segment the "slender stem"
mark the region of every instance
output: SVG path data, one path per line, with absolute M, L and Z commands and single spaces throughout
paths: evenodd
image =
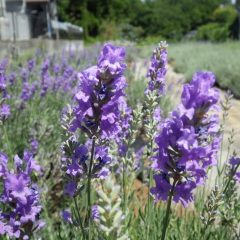
M 93 162 L 94 157 L 95 143 L 96 138 L 97 137 L 93 136 L 92 140 L 91 155 L 89 167 L 88 176 L 87 190 L 88 212 L 88 240 L 91 240 L 91 178 Z
M 217 171 L 219 177 L 220 175 L 221 169 L 220 171 L 222 161 L 223 149 L 223 143 L 225 135 L 225 130 L 223 129 L 222 137 L 221 146 L 220 155 L 220 159 L 218 158 L 219 161 L 217 161 Z M 225 123 L 225 119 L 223 122 L 223 126 Z
M 151 168 L 149 168 L 149 176 L 148 191 L 147 207 L 147 240 L 149 239 L 150 223 L 149 217 L 151 216 L 150 211 L 150 199 L 151 201 L 150 195 L 150 191 L 152 183 L 153 177 L 153 173 Z
M 77 204 L 76 198 L 74 196 L 73 200 L 74 198 L 74 202 L 77 213 L 78 219 L 82 233 L 83 237 L 84 240 L 86 239 L 85 232 L 83 226 L 82 219 L 81 221 L 80 211 Z
M 125 163 L 123 159 L 122 172 L 122 184 L 123 198 L 123 211 L 125 215 L 126 212 L 126 193 L 125 178 Z
M 165 238 L 167 229 L 169 222 L 170 213 L 172 200 L 174 192 L 175 187 L 178 180 L 175 180 L 175 178 L 171 189 L 171 190 L 169 194 L 168 200 L 166 213 L 163 223 L 162 235 L 161 240 L 164 240 Z

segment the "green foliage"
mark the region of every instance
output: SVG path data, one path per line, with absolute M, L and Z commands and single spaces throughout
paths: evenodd
M 217 23 L 211 23 L 204 25 L 198 28 L 197 34 L 196 37 L 198 40 L 202 40 L 219 41 L 223 41 L 227 39 L 228 39 L 229 35 L 229 31 L 227 27 L 227 26 Z
M 99 29 L 100 31 L 100 39 L 103 41 L 105 41 L 109 39 L 114 40 L 118 39 L 119 37 L 119 32 L 120 30 L 115 21 L 107 21 L 103 20 L 101 25 Z
M 228 26 L 231 26 L 234 22 L 237 17 L 238 16 L 237 11 L 233 6 L 227 6 L 223 7 L 220 7 L 216 9 L 213 13 L 213 17 L 212 15 L 214 21 Z
M 137 26 L 137 27 L 132 25 L 128 23 L 123 23 L 120 27 L 121 31 L 120 36 L 122 39 L 126 39 L 132 41 L 136 41 L 134 42 L 138 41 L 139 37 L 142 35 L 144 31 L 142 27 L 141 26 Z
M 99 188 L 97 191 L 98 207 L 99 215 L 99 219 L 95 221 L 95 224 L 107 239 L 125 240 L 129 240 L 129 238 L 126 229 L 124 229 L 124 219 L 125 217 L 121 209 L 121 204 L 122 200 L 120 196 L 121 196 L 121 186 L 117 184 L 113 177 L 109 176 Z
M 236 9 L 231 6 L 223 6 L 216 8 L 212 15 L 212 23 L 209 23 L 199 27 L 197 33 L 197 39 L 201 40 L 220 41 L 224 41 L 228 39 L 230 37 L 231 33 L 231 26 L 233 25 L 237 18 L 237 13 Z
M 69 21 L 75 24 L 82 26 L 84 30 L 84 34 L 85 38 L 92 37 L 99 37 L 103 40 L 110 39 L 115 39 L 120 37 L 124 39 L 133 40 L 150 36 L 156 36 L 160 35 L 166 38 L 179 40 L 188 32 L 195 29 L 200 26 L 209 22 L 214 18 L 224 21 L 225 20 L 229 22 L 231 21 L 234 14 L 233 8 L 229 7 L 213 12 L 220 4 L 226 4 L 231 2 L 228 0 L 204 0 L 200 1 L 186 0 L 149 0 L 145 1 L 137 0 L 85 0 L 81 1 L 75 0 L 62 0 L 64 1 L 59 1 L 58 8 L 60 20 Z

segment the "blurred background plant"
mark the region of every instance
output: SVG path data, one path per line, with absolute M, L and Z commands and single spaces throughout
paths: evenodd
M 111 1 L 101 0 L 99 1 L 87 0 L 76 2 L 72 0 L 65 0 L 59 2 L 58 10 L 60 19 L 65 21 L 69 21 L 84 28 L 84 35 L 86 40 L 91 39 L 100 40 L 104 41 L 108 39 L 122 39 L 134 41 L 144 41 L 152 36 L 162 36 L 166 39 L 179 40 L 183 38 L 187 35 L 200 40 L 223 41 L 229 38 L 238 38 L 238 22 L 237 9 L 232 5 L 232 1 L 228 0 L 206 0 L 202 1 L 182 0 L 149 0 L 145 1 L 137 0 L 117 0 Z M 188 33 L 195 31 L 195 34 Z

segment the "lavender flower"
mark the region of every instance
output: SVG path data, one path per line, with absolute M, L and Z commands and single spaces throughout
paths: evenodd
M 3 103 L 0 107 L 0 119 L 7 119 L 11 114 L 10 108 L 11 109 L 9 105 Z
M 0 72 L 5 72 L 7 68 L 8 64 L 8 62 L 9 62 L 7 58 L 5 58 L 1 61 L 0 66 Z
M 29 73 L 27 69 L 23 68 L 22 68 L 21 72 L 21 76 L 22 80 L 23 83 L 28 81 L 29 77 Z
M 16 238 L 27 239 L 32 236 L 33 231 L 40 228 L 44 225 L 42 221 L 39 221 L 39 215 L 42 209 L 39 203 L 39 194 L 38 187 L 32 182 L 31 177 L 32 172 L 39 173 L 41 169 L 39 165 L 35 161 L 32 156 L 30 152 L 25 151 L 24 154 L 23 159 L 21 159 L 16 155 L 14 159 L 15 170 L 9 170 L 7 164 L 8 166 L 8 157 L 4 153 L 0 153 L 0 177 L 3 184 L 3 191 L 1 194 L 0 202 L 4 207 L 2 212 L 0 212 L 0 227 L 1 225 L 0 235 L 7 235 L 11 238 Z
M 31 72 L 32 72 L 32 71 L 34 68 L 36 64 L 36 63 L 34 59 L 30 59 L 29 61 L 28 59 L 28 71 Z
M 93 205 L 92 208 L 92 216 L 91 216 L 93 221 L 95 222 L 99 222 L 100 221 L 99 206 L 97 205 Z
M 75 98 L 78 104 L 73 111 L 74 119 L 71 123 L 70 131 L 75 131 L 78 127 L 85 132 L 91 138 L 98 138 L 98 142 L 95 147 L 94 161 L 90 164 L 91 141 L 87 142 L 86 145 L 81 145 L 72 142 L 72 138 L 70 141 L 74 147 L 68 151 L 67 143 L 64 150 L 66 158 L 63 159 L 63 169 L 66 169 L 67 184 L 65 188 L 65 193 L 73 197 L 78 191 L 81 186 L 79 186 L 80 180 L 87 177 L 94 178 L 103 178 L 107 176 L 109 171 L 105 166 L 107 164 L 112 160 L 108 153 L 108 148 L 101 145 L 100 139 L 104 140 L 117 137 L 121 129 L 120 119 L 121 115 L 121 110 L 126 82 L 123 73 L 126 65 L 121 62 L 124 60 L 125 52 L 123 48 L 117 47 L 110 44 L 105 44 L 99 57 L 97 66 L 92 67 L 79 74 L 80 84 L 79 91 L 76 93 Z M 66 157 L 66 152 L 70 152 L 72 153 Z
M 41 89 L 40 96 L 43 97 L 45 96 L 49 87 L 50 76 L 49 75 L 50 60 L 47 58 L 43 63 L 41 67 Z
M 8 77 L 8 80 L 10 84 L 10 85 L 14 85 L 14 84 L 16 80 L 16 74 L 13 72 L 12 71 Z
M 62 168 L 65 173 L 66 179 L 66 183 L 64 189 L 64 193 L 70 197 L 74 197 L 78 193 L 81 188 L 82 179 L 86 179 L 89 169 L 89 161 L 90 143 L 85 145 L 79 145 L 81 146 L 76 145 L 71 156 L 67 156 L 62 159 Z M 103 146 L 97 146 L 95 152 L 95 158 L 92 169 L 91 178 L 104 178 L 109 174 L 109 170 L 103 167 L 111 161 L 111 158 L 108 153 L 108 148 Z M 65 149 L 65 154 L 69 151 Z
M 37 139 L 33 138 L 32 140 L 31 138 L 30 145 L 31 149 L 30 149 L 33 154 L 36 154 L 39 146 L 39 143 Z
M 55 75 L 58 75 L 59 74 L 61 70 L 61 66 L 58 64 L 54 64 L 53 69 L 53 73 L 54 71 Z
M 155 90 L 159 93 L 157 94 L 163 94 L 165 85 L 165 77 L 167 69 L 167 49 L 166 51 L 167 46 L 166 42 L 160 42 L 159 46 L 154 50 L 151 60 L 151 64 L 148 71 L 147 77 L 149 77 L 150 81 L 149 80 L 147 92 L 149 91 L 151 92 Z
M 167 119 L 162 125 L 162 130 L 156 139 L 157 147 L 153 165 L 152 166 L 156 173 L 154 177 L 156 185 L 151 191 L 154 196 L 156 201 L 161 200 L 166 200 L 172 190 L 174 202 L 180 202 L 185 206 L 193 200 L 192 192 L 197 186 L 203 184 L 206 177 L 206 173 L 208 168 L 216 163 L 216 155 L 220 142 L 218 116 L 213 114 L 212 110 L 216 109 L 217 103 L 219 98 L 219 94 L 213 87 L 215 80 L 214 75 L 209 72 L 197 72 L 194 76 L 190 84 L 185 84 L 181 99 L 181 103 L 177 110 L 173 112 L 171 118 Z
M 70 211 L 66 210 L 65 209 L 62 213 L 62 217 L 64 221 L 68 223 L 73 224 L 72 216 L 71 215 Z
M 121 130 L 119 121 L 120 115 L 120 111 L 121 97 L 125 95 L 124 90 L 126 86 L 126 81 L 123 76 L 123 72 L 126 66 L 123 62 L 125 56 L 125 52 L 123 48 L 114 46 L 110 44 L 105 44 L 101 52 L 97 65 L 90 68 L 79 74 L 80 84 L 80 90 L 75 96 L 78 105 L 74 110 L 75 119 L 72 123 L 71 131 L 75 131 L 79 127 L 91 137 L 100 135 L 103 138 L 114 138 Z
M 118 152 L 121 157 L 125 156 L 127 152 L 128 146 L 127 140 L 131 140 L 129 139 L 130 135 L 131 123 L 133 119 L 132 113 L 132 109 L 129 107 L 128 107 L 126 99 L 123 96 L 122 98 L 122 102 L 120 106 L 121 115 L 120 118 L 121 130 L 118 134 L 115 140 L 118 146 Z
M 4 91 L 5 90 L 7 85 L 6 82 L 6 78 L 5 73 L 0 71 L 0 91 Z
M 107 140 L 116 138 L 121 130 L 120 120 L 122 99 L 125 94 L 126 81 L 123 75 L 123 72 L 126 66 L 123 62 L 125 56 L 125 52 L 123 48 L 114 46 L 110 44 L 105 44 L 98 59 L 97 66 L 91 67 L 79 74 L 80 85 L 78 92 L 74 95 L 77 105 L 73 110 L 73 115 L 74 119 L 71 122 L 69 127 L 63 126 L 65 129 L 69 130 L 67 134 L 69 138 L 65 143 L 63 148 L 65 155 L 62 162 L 62 168 L 65 172 L 66 182 L 64 192 L 71 197 L 75 197 L 83 188 L 83 184 L 86 183 L 87 199 L 87 217 L 89 226 L 88 237 L 90 240 L 91 236 L 91 221 L 92 208 L 91 197 L 91 178 L 104 178 L 109 174 L 109 170 L 105 166 L 112 160 L 108 153 L 108 147 L 104 144 Z M 73 135 L 69 132 L 75 132 L 78 128 L 88 135 L 89 139 L 85 145 L 81 145 L 74 140 Z M 69 77 L 73 75 L 72 68 L 67 68 L 64 73 L 65 77 Z M 79 223 L 81 227 L 83 236 L 85 234 L 79 213 Z M 76 208 L 77 210 L 77 205 L 75 201 Z M 83 181 L 85 179 L 88 181 Z
M 24 82 L 23 83 L 21 97 L 21 98 L 24 102 L 28 101 L 32 98 L 35 93 L 36 89 L 36 87 L 34 83 L 30 84 L 30 83 L 26 81 Z
M 147 76 L 149 79 L 148 86 L 145 91 L 146 97 L 146 101 L 143 108 L 145 117 L 144 122 L 144 127 L 146 131 L 146 135 L 148 143 L 147 142 L 148 148 L 147 156 L 152 156 L 154 145 L 154 140 L 156 136 L 156 132 L 159 130 L 159 126 L 161 118 L 160 113 L 161 111 L 159 106 L 160 98 L 164 94 L 165 90 L 165 80 L 167 69 L 167 49 L 166 51 L 167 46 L 166 42 L 160 42 L 159 46 L 155 49 L 152 56 L 150 65 Z
M 240 171 L 237 171 L 239 166 L 240 166 L 240 158 L 235 156 L 230 159 L 230 163 L 233 169 L 234 178 L 239 184 L 240 182 Z

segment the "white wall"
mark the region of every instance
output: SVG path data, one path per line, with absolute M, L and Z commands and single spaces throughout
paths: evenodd
M 11 24 L 7 18 L 1 17 L 0 20 L 0 40 L 10 40 L 11 36 L 11 29 L 10 24 Z
M 29 40 L 30 38 L 30 28 L 29 19 L 27 15 L 18 13 L 17 15 L 16 13 L 16 26 L 17 40 Z
M 9 35 L 9 40 L 13 40 L 14 38 L 14 29 L 15 27 L 15 32 L 16 40 L 29 40 L 30 38 L 30 33 L 29 20 L 27 15 L 22 13 L 14 13 L 14 14 L 7 12 L 6 15 L 7 20 L 8 18 L 9 24 L 9 31 L 8 29 Z

